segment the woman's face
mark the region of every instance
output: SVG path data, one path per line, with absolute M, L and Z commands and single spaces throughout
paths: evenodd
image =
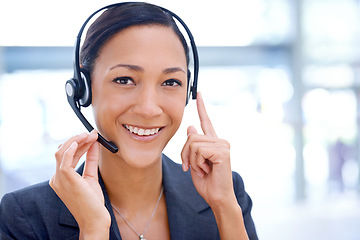
M 150 25 L 146 26 L 136 26 L 130 27 L 116 34 L 104 45 L 96 62 L 92 76 L 92 103 L 96 124 L 100 133 L 119 147 L 119 154 L 121 158 L 134 167 L 144 167 L 153 162 L 158 161 L 165 146 L 180 126 L 186 102 L 187 86 L 187 67 L 184 49 L 178 37 L 171 28 L 157 25 Z

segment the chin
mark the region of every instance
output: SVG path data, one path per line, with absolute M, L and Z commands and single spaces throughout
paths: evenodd
M 119 150 L 121 151 L 121 157 L 124 161 L 125 163 L 134 168 L 147 168 L 155 164 L 157 164 L 161 162 L 161 158 L 162 152 L 160 149 L 157 151 L 153 149 L 149 150 L 141 150 L 129 151 L 129 149 L 128 149 L 124 151 Z

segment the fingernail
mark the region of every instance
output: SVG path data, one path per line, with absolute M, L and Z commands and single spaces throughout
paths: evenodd
M 91 131 L 91 134 L 95 136 L 93 137 L 98 137 L 98 133 L 95 129 Z
M 69 148 L 72 148 L 76 146 L 78 144 L 75 142 L 73 142 L 70 146 Z
M 185 172 L 189 169 L 188 168 L 186 163 L 182 163 L 182 167 L 184 172 Z
M 184 163 L 182 163 L 182 168 L 184 172 L 186 171 L 186 167 Z

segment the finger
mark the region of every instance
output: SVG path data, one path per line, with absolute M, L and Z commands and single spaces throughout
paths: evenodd
M 182 162 L 182 166 L 184 171 L 188 171 L 189 170 L 190 162 L 190 155 L 195 152 L 198 150 L 192 146 L 202 146 L 206 144 L 207 143 L 227 145 L 227 141 L 220 139 L 216 137 L 212 137 L 207 135 L 203 135 L 197 134 L 195 127 L 191 126 L 189 126 L 187 130 L 188 137 L 186 143 L 185 143 L 181 153 Z M 207 167 L 206 165 L 204 169 L 206 173 L 207 171 Z
M 191 171 L 197 174 L 201 179 L 205 177 L 206 173 L 205 172 L 202 168 L 198 167 L 200 166 L 196 164 L 191 164 L 190 167 Z
M 205 135 L 214 136 L 212 137 L 217 137 L 216 133 L 206 111 L 204 102 L 202 96 L 200 92 L 198 92 L 197 95 L 197 108 L 200 121 L 201 127 Z
M 57 168 L 58 166 L 59 168 L 62 163 L 65 151 L 67 151 L 72 143 L 75 142 L 77 143 L 77 151 L 75 152 L 73 157 L 71 167 L 75 168 L 80 159 L 84 154 L 90 147 L 93 142 L 97 140 L 98 136 L 97 132 L 94 129 L 90 134 L 84 133 L 75 136 L 66 141 L 65 143 L 61 145 L 59 149 L 55 154 L 56 159 L 57 163 Z
M 191 167 L 198 173 L 205 172 L 203 173 L 209 174 L 214 164 L 218 164 L 226 159 L 230 160 L 230 150 L 229 143 L 225 140 L 219 139 L 215 142 L 211 141 L 200 141 L 207 136 L 203 135 L 194 135 L 190 141 L 189 139 L 189 147 L 188 145 L 189 153 L 188 160 Z
M 78 143 L 79 145 L 78 149 L 75 154 L 73 160 L 73 164 L 71 165 L 75 168 L 80 159 L 89 149 L 93 143 L 97 140 L 98 136 L 97 132 L 96 131 L 92 131 L 82 143 Z
M 84 132 L 85 133 L 82 133 L 78 135 L 74 136 L 69 139 L 64 143 L 59 146 L 59 151 L 63 151 L 64 152 L 69 148 L 71 144 L 75 141 L 78 143 L 80 143 L 86 140 L 88 134 Z
M 189 138 L 190 134 L 197 134 L 197 131 L 194 126 L 189 126 L 187 130 L 187 133 L 188 139 L 183 148 L 181 155 L 182 161 L 182 165 L 183 171 L 188 171 L 189 169 L 189 155 L 190 151 L 189 146 L 190 143 Z
M 189 126 L 187 129 L 187 136 L 189 136 L 191 134 L 197 134 L 197 131 L 195 127 L 193 126 Z
M 192 174 L 194 173 L 195 174 L 200 178 L 203 179 L 205 176 L 207 174 L 200 169 L 201 168 L 197 169 L 197 168 L 192 166 L 190 169 Z
M 83 134 L 77 135 L 69 139 L 64 143 L 60 145 L 57 152 L 55 153 L 56 163 L 57 168 L 59 168 L 63 160 L 64 154 L 67 149 L 69 149 L 70 145 L 74 142 L 81 143 L 86 140 L 87 136 L 87 134 L 85 133 L 81 133 Z
M 50 182 L 50 186 L 54 189 L 55 192 L 58 192 L 58 190 L 62 185 L 66 182 L 61 180 L 61 179 L 66 176 L 66 178 L 71 178 L 71 174 L 74 170 L 71 166 L 73 157 L 77 149 L 78 145 L 76 141 L 73 141 L 67 149 L 63 150 L 60 157 L 59 150 L 56 154 L 57 166 L 55 175 L 51 178 Z M 65 145 L 61 146 L 62 147 Z
M 198 142 L 197 143 L 193 143 L 191 147 L 192 147 L 191 165 L 192 169 L 196 164 L 197 168 L 198 168 L 202 170 L 201 172 L 203 172 L 207 174 L 210 172 L 210 168 L 208 159 L 207 158 L 207 152 L 205 152 L 206 148 L 209 144 L 210 143 Z
M 64 152 L 63 158 L 61 162 L 60 168 L 64 168 L 64 169 L 72 166 L 73 158 L 74 155 L 77 150 L 78 146 L 78 144 L 75 140 L 74 142 L 72 142 L 68 149 Z
M 208 144 L 209 143 L 201 142 L 197 142 L 191 141 L 188 148 L 189 148 L 189 154 L 188 159 L 190 168 L 201 178 L 205 177 L 205 176 L 209 171 L 210 170 L 208 166 L 206 166 L 206 158 L 203 157 L 201 149 L 204 145 Z
M 87 153 L 83 174 L 83 177 L 87 177 L 91 178 L 98 179 L 98 172 L 99 158 L 100 146 L 98 142 L 97 141 L 92 144 Z

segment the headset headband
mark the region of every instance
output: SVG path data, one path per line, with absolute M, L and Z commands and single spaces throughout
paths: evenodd
M 192 99 L 196 99 L 199 68 L 199 59 L 197 49 L 194 38 L 190 30 L 185 23 L 179 16 L 167 9 L 159 6 L 157 6 L 165 12 L 174 18 L 182 25 L 186 32 L 190 41 L 190 43 L 193 55 L 194 73 L 192 85 L 189 80 L 189 90 L 192 95 Z M 131 3 L 134 2 L 123 2 L 121 3 L 117 3 L 108 5 L 97 10 L 90 15 L 85 21 L 81 27 L 76 39 L 75 45 L 74 72 L 74 78 L 81 79 L 80 64 L 80 52 L 81 38 L 84 30 L 88 22 L 98 13 L 103 10 Z

